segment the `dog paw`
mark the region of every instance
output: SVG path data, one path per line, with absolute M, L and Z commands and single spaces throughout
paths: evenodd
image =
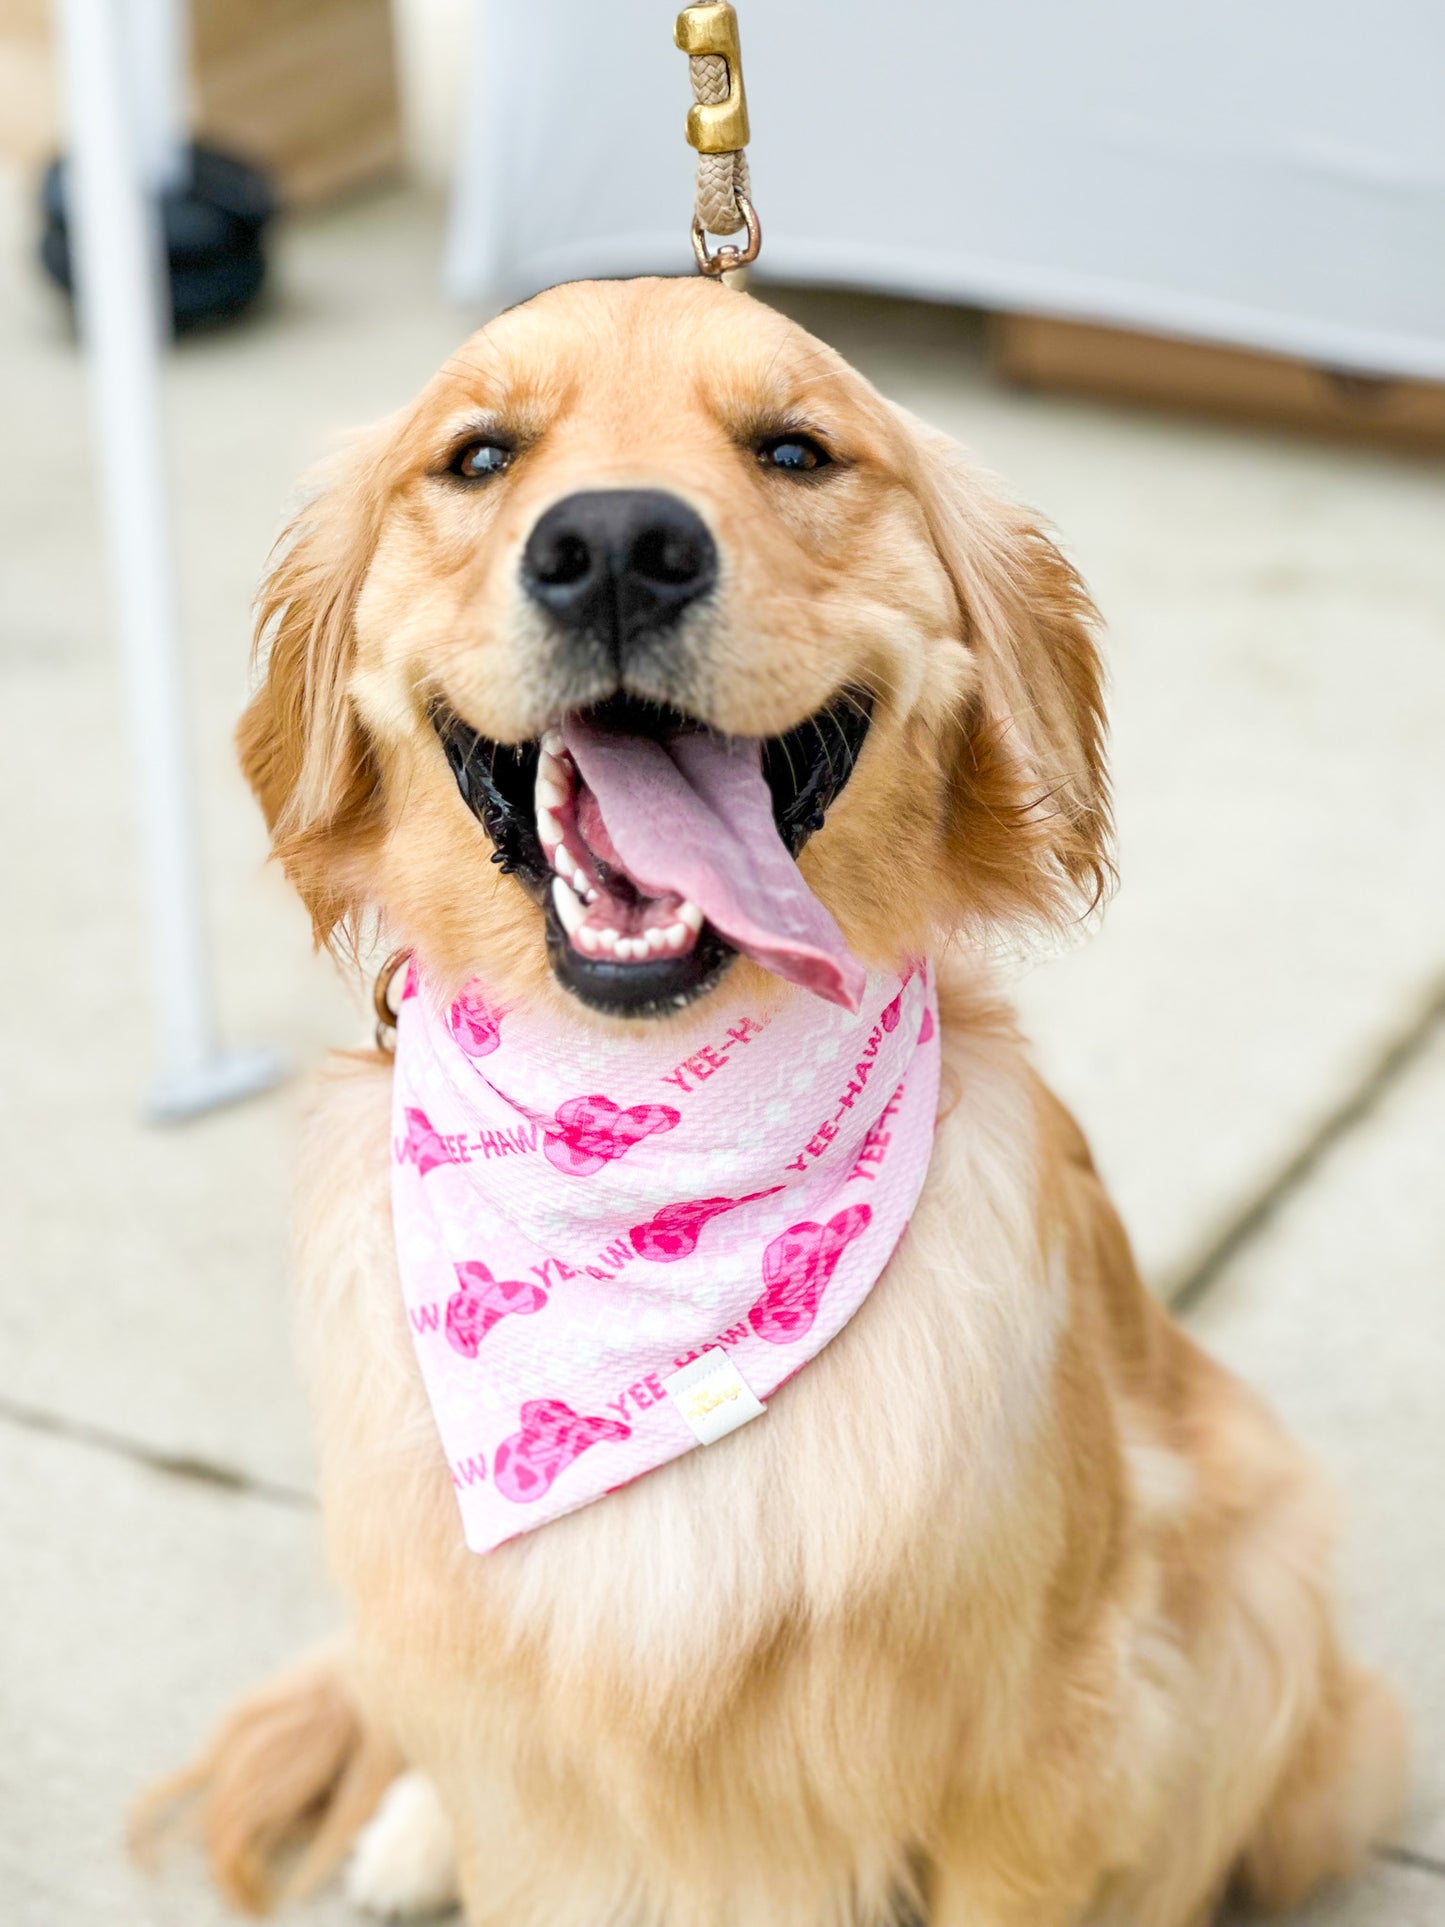
M 436 1916 L 457 1907 L 460 1898 L 452 1831 L 430 1778 L 415 1770 L 403 1773 L 386 1791 L 372 1819 L 359 1834 L 346 1874 L 346 1889 L 349 1900 L 362 1911 L 385 1919 L 408 1920 Z

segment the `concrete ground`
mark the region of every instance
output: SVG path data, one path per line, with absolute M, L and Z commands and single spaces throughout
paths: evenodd
M 1445 902 L 1438 855 L 1445 842 L 1445 480 L 1436 464 L 1005 391 L 987 380 L 976 325 L 947 310 L 801 295 L 788 303 L 899 398 L 956 432 L 1063 531 L 1109 618 L 1123 891 L 1092 943 L 1020 973 L 1020 996 L 1043 1063 L 1088 1127 L 1154 1283 L 1183 1297 L 1199 1335 L 1267 1392 L 1335 1472 L 1350 1516 L 1341 1569 L 1359 1647 L 1400 1681 L 1419 1730 L 1418 1792 L 1409 1819 L 1360 1885 L 1311 1909 L 1313 1927 L 1445 1924 L 1445 1513 L 1439 1494 L 1445 1349 Z M 206 1927 L 224 1915 L 184 1856 L 153 1883 L 129 1872 L 120 1847 L 122 1809 L 147 1780 L 187 1756 L 226 1699 L 333 1623 L 309 1492 L 312 1460 L 288 1351 L 281 1253 L 299 1084 L 179 1131 L 135 1121 L 151 1055 L 124 733 L 97 530 L 92 431 L 82 373 L 61 315 L 31 272 L 21 185 L 0 180 L 0 526 L 4 543 L 1 897 L 6 909 L 5 1249 L 0 1288 L 0 1534 L 7 1548 L 0 1664 L 0 1918 L 10 1927 Z M 273 302 L 245 326 L 182 347 L 170 368 L 171 426 L 191 691 L 221 1005 L 230 1035 L 282 1046 L 300 1071 L 363 1028 L 354 997 L 310 953 L 303 918 L 263 863 L 262 831 L 233 767 L 228 737 L 247 684 L 247 604 L 294 479 L 339 430 L 405 401 L 468 327 L 436 294 L 439 216 L 426 200 L 396 193 L 293 227 L 282 240 Z M 339 1924 L 348 1912 L 331 1897 L 302 1917 Z

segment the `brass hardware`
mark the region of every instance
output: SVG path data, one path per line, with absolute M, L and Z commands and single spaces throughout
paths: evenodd
M 387 958 L 376 976 L 373 993 L 373 1004 L 376 1017 L 375 1040 L 377 1049 L 388 1054 L 394 1054 L 395 1042 L 396 1015 L 390 1000 L 390 989 L 397 975 L 410 961 L 411 953 L 410 949 L 400 949 Z
M 687 7 L 678 15 L 675 32 L 676 46 L 691 58 L 710 55 L 721 56 L 727 63 L 728 96 L 716 105 L 694 104 L 687 115 L 686 139 L 701 154 L 731 153 L 745 148 L 749 140 L 749 125 L 742 73 L 736 11 L 726 0 L 721 3 Z
M 716 276 L 745 267 L 757 258 L 761 244 L 761 226 L 755 210 L 745 195 L 737 194 L 737 205 L 745 220 L 748 238 L 743 249 L 727 242 L 714 254 L 709 253 L 705 233 L 695 214 L 692 225 L 691 237 L 698 268 L 704 275 Z

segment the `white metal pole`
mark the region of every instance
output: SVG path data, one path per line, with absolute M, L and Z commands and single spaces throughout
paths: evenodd
M 218 1044 L 208 971 L 195 803 L 187 747 L 170 545 L 160 383 L 164 267 L 154 205 L 144 190 L 138 163 L 128 35 L 133 0 L 61 0 L 58 9 L 69 126 L 66 203 L 78 311 L 92 370 L 101 476 L 136 776 L 155 980 L 161 1068 L 145 1108 L 157 1120 L 177 1120 L 264 1088 L 281 1073 L 270 1052 L 226 1052 Z
M 130 97 L 134 105 L 135 146 L 142 180 L 152 194 L 183 185 L 188 171 L 189 117 L 188 107 L 189 33 L 188 9 L 178 0 L 119 0 L 120 9 L 127 17 L 125 56 Z

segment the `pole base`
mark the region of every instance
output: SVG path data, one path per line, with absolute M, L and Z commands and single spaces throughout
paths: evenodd
M 263 1048 L 223 1049 L 189 1069 L 166 1072 L 151 1085 L 142 1109 L 146 1122 L 163 1125 L 183 1122 L 259 1094 L 275 1086 L 287 1075 L 289 1066 L 279 1054 Z
M 248 163 L 204 145 L 188 147 L 185 179 L 159 193 L 159 215 L 167 260 L 172 326 L 176 333 L 218 325 L 240 314 L 259 295 L 265 279 L 265 232 L 277 209 L 268 176 Z M 40 200 L 44 224 L 40 252 L 45 271 L 68 295 L 73 292 L 66 161 L 53 162 L 43 178 Z

